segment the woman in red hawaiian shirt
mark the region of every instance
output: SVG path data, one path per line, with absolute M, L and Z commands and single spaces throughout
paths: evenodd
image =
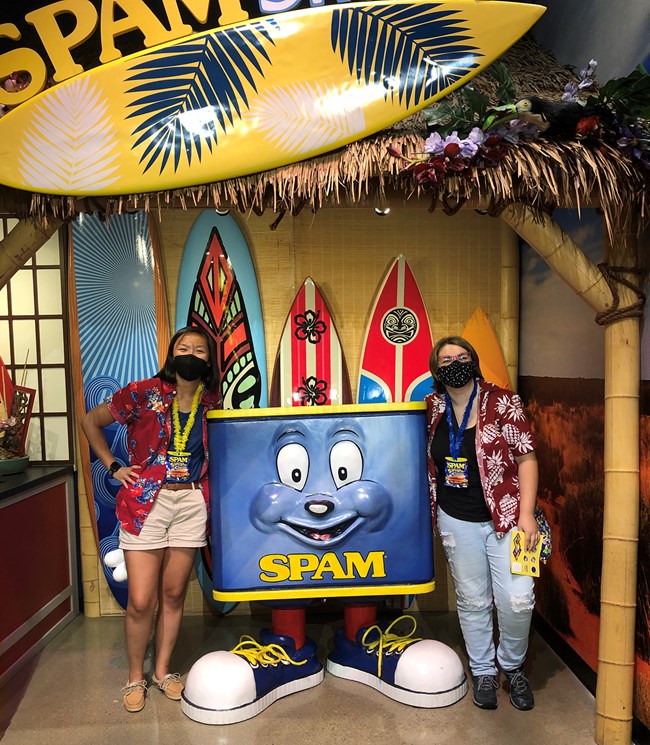
M 171 338 L 165 365 L 153 378 L 131 383 L 88 412 L 82 421 L 82 428 L 91 447 L 114 479 L 122 484 L 116 498 L 116 512 L 120 525 L 119 547 L 124 550 L 128 582 L 128 600 L 125 618 L 125 635 L 129 666 L 129 677 L 123 691 L 124 707 L 131 712 L 139 711 L 145 706 L 147 684 L 144 673 L 144 658 L 157 605 L 155 657 L 152 681 L 169 699 L 180 700 L 183 687 L 178 674 L 169 672 L 169 663 L 179 632 L 186 589 L 197 548 L 206 545 L 208 485 L 207 411 L 216 407 L 218 375 L 214 342 L 206 332 L 196 327 L 185 327 Z M 128 465 L 116 461 L 101 429 L 116 421 L 127 426 Z
M 476 351 L 464 338 L 451 336 L 440 339 L 434 347 L 429 360 L 435 391 L 427 397 L 429 483 L 433 521 L 437 526 L 455 585 L 458 615 L 469 659 L 474 688 L 473 701 L 479 708 L 497 708 L 498 663 L 509 681 L 511 703 L 520 710 L 533 709 L 534 697 L 523 670 L 534 603 L 533 577 L 512 574 L 510 570 L 510 531 L 517 528 L 525 532 L 527 549 L 534 549 L 540 537 L 534 514 L 538 477 L 534 439 L 520 399 L 517 395 L 484 380 Z M 495 651 L 493 623 L 493 607 L 498 611 L 499 643 Z

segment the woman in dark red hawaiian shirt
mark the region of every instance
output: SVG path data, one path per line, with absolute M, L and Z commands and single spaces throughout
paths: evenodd
M 82 421 L 82 428 L 92 449 L 114 479 L 122 484 L 116 498 L 116 512 L 120 525 L 119 547 L 124 550 L 128 581 L 128 600 L 125 619 L 125 634 L 130 676 L 122 692 L 126 711 L 139 712 L 145 705 L 147 684 L 144 673 L 144 658 L 157 605 L 155 657 L 152 681 L 169 699 L 180 700 L 183 687 L 178 674 L 169 672 L 170 660 L 179 632 L 186 589 L 197 548 L 206 545 L 208 486 L 207 412 L 218 405 L 216 352 L 212 338 L 199 327 L 185 327 L 171 338 L 165 365 L 153 378 L 131 383 L 88 412 Z M 102 428 L 116 421 L 126 425 L 129 463 L 125 465 L 116 461 L 108 446 Z
M 464 338 L 451 336 L 438 340 L 430 356 L 429 364 L 436 390 L 427 397 L 429 483 L 433 521 L 437 525 L 455 586 L 459 619 L 469 659 L 474 688 L 473 702 L 482 709 L 497 708 L 498 664 L 510 682 L 510 701 L 517 709 L 526 710 L 534 707 L 534 697 L 523 670 L 534 603 L 533 577 L 512 574 L 510 567 L 510 532 L 516 528 L 525 532 L 527 549 L 534 549 L 540 537 L 534 514 L 538 479 L 534 439 L 520 399 L 517 395 L 484 380 L 476 351 Z M 499 643 L 495 651 L 492 609 L 496 607 L 499 627 Z

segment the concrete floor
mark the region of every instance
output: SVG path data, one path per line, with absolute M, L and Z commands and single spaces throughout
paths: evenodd
M 512 707 L 503 688 L 499 692 L 499 709 L 484 712 L 473 705 L 470 693 L 460 702 L 443 709 L 416 709 L 398 703 L 361 684 L 326 675 L 322 685 L 281 699 L 254 719 L 228 726 L 203 725 L 186 718 L 178 704 L 168 700 L 156 690 L 150 692 L 144 711 L 131 715 L 122 708 L 120 689 L 126 680 L 121 618 L 86 619 L 81 615 L 60 633 L 31 663 L 0 689 L 0 740 L 6 745 L 312 745 L 376 744 L 391 745 L 497 745 L 586 745 L 594 741 L 594 698 L 536 633 L 532 633 L 527 669 L 536 697 L 535 710 L 521 713 Z M 230 616 L 223 618 L 194 616 L 185 618 L 174 661 L 183 677 L 196 659 L 211 650 L 233 648 L 242 633 L 253 634 L 268 623 L 264 617 Z M 416 613 L 419 636 L 438 639 L 457 650 L 466 666 L 457 619 L 453 613 Z M 324 662 L 335 629 L 341 624 L 340 615 L 309 617 L 308 634 L 317 641 Z

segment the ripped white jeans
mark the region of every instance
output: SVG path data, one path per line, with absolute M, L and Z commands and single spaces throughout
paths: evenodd
M 498 539 L 492 522 L 469 522 L 456 519 L 437 508 L 438 529 L 455 585 L 458 615 L 473 675 L 496 675 L 496 661 L 504 671 L 511 671 L 523 665 L 528 647 L 528 640 L 534 604 L 534 581 L 532 577 L 510 574 L 510 534 Z M 497 611 L 499 639 L 495 654 L 493 619 L 494 605 Z

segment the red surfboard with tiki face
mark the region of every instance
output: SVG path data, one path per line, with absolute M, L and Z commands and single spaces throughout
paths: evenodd
M 311 278 L 307 277 L 296 295 L 288 315 L 281 338 L 275 364 L 270 395 L 270 406 L 314 406 L 351 403 L 351 391 L 347 368 L 338 335 L 329 309 L 318 287 Z
M 366 331 L 359 378 L 358 403 L 384 403 L 420 401 L 433 389 L 428 366 L 428 358 L 433 345 L 430 326 L 424 302 L 414 277 L 404 256 L 399 256 L 393 262 L 378 289 Z

